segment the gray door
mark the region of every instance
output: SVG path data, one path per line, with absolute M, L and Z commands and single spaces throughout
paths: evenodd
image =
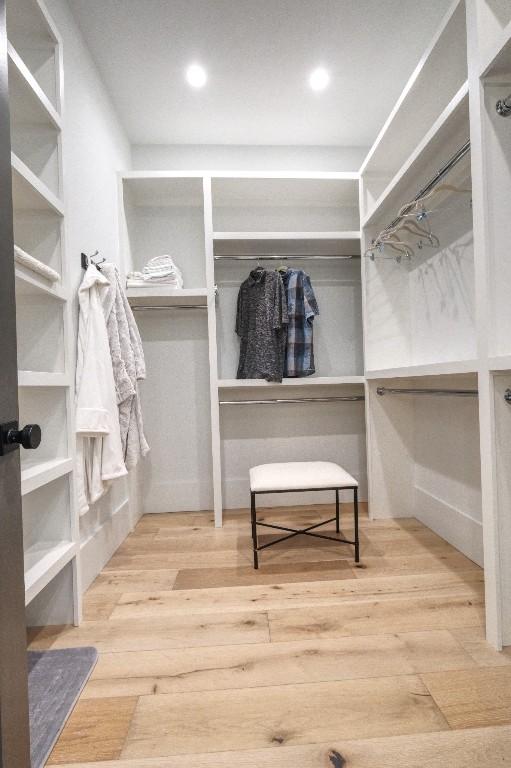
M 0 330 L 0 425 L 7 425 L 0 432 L 0 562 L 0 768 L 30 768 L 26 644 L 24 602 L 24 580 L 19 446 L 9 442 L 16 434 L 11 430 L 18 417 L 16 332 L 13 248 L 12 200 L 10 157 L 10 129 L 7 78 L 7 49 L 5 0 L 0 0 Z

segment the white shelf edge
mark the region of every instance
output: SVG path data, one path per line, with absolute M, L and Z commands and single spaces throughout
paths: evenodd
M 297 387 L 347 385 L 363 385 L 365 381 L 365 376 L 341 376 L 339 377 L 313 377 L 293 378 L 285 379 L 281 382 L 269 382 L 263 379 L 218 379 L 218 389 L 236 389 L 266 387 Z
M 496 59 L 500 56 L 504 49 L 511 41 L 511 20 L 501 32 L 496 43 L 492 46 L 490 50 L 485 51 L 484 63 L 480 66 L 479 77 L 485 77 L 490 69 L 494 66 Z
M 25 605 L 28 605 L 47 584 L 65 567 L 76 554 L 77 546 L 75 542 L 69 541 L 54 543 L 48 543 L 47 549 L 43 548 L 40 550 L 41 556 L 33 565 L 25 570 Z M 32 552 L 29 548 L 28 553 Z
M 370 161 L 375 154 L 383 139 L 391 127 L 399 111 L 419 77 L 455 12 L 460 4 L 461 0 L 454 0 L 437 28 L 433 37 L 407 82 L 377 137 L 370 149 L 359 170 L 361 175 L 365 172 Z
M 488 364 L 489 370 L 494 371 L 506 371 L 511 370 L 511 355 L 499 355 L 488 358 Z
M 479 365 L 477 359 L 464 360 L 405 366 L 393 368 L 366 370 L 365 375 L 366 379 L 370 380 L 386 378 L 408 378 L 424 376 L 477 373 Z
M 361 223 L 362 228 L 367 227 L 378 214 L 391 194 L 394 192 L 403 181 L 414 164 L 424 155 L 429 145 L 439 133 L 449 122 L 465 99 L 468 99 L 468 81 L 465 82 L 429 130 L 386 187 L 377 200 L 371 209 L 366 215 Z
M 325 172 L 259 171 L 234 171 L 212 170 L 185 170 L 181 171 L 163 170 L 148 171 L 144 170 L 135 170 L 131 171 L 123 171 L 119 173 L 121 180 L 152 179 L 207 178 L 254 179 L 287 179 L 310 180 L 334 180 L 357 181 L 361 178 L 359 171 Z
M 213 232 L 213 239 L 217 241 L 238 240 L 360 240 L 361 234 L 359 230 L 353 231 L 329 231 L 307 232 L 248 232 L 244 231 L 240 232 L 235 232 L 231 231 L 227 232 Z
M 161 285 L 139 286 L 126 288 L 126 295 L 131 306 L 143 305 L 149 305 L 148 302 L 156 305 L 171 306 L 177 306 L 193 302 L 207 307 L 209 295 L 208 289 L 181 289 L 167 288 Z
M 65 302 L 67 298 L 60 283 L 56 287 L 51 287 L 56 284 L 51 284 L 40 275 L 34 271 L 16 262 L 15 263 L 15 280 L 34 290 L 32 292 L 38 291 L 59 301 Z
M 49 120 L 58 131 L 62 130 L 62 122 L 61 117 L 21 57 L 11 43 L 8 43 L 8 56 L 13 65 L 22 79 L 32 98 L 35 99 Z
M 73 458 L 57 458 L 59 459 L 46 460 L 39 463 L 35 463 L 25 469 L 21 469 L 21 492 L 22 496 L 27 494 L 71 472 L 73 468 Z
M 14 172 L 18 174 L 21 178 L 45 203 L 48 206 L 61 216 L 64 216 L 64 206 L 62 202 L 26 165 L 18 156 L 11 152 L 11 167 Z
M 18 386 L 23 387 L 66 387 L 70 386 L 70 376 L 66 373 L 55 373 L 21 370 L 20 370 L 18 372 Z

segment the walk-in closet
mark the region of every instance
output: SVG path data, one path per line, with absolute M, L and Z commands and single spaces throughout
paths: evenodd
M 4 768 L 234 768 L 466 766 L 511 766 L 511 261 L 511 4 L 505 0 L 257 0 L 0 0 L 0 323 L 3 335 L 0 380 L 0 764 Z

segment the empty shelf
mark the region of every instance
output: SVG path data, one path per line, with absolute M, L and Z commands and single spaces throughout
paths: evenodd
M 22 124 L 37 125 L 50 125 L 59 131 L 61 128 L 61 118 L 39 84 L 13 46 L 9 42 L 8 46 L 10 103 L 12 116 L 15 122 Z
M 57 458 L 55 459 L 23 463 L 21 469 L 21 493 L 24 495 L 62 476 L 71 472 L 73 468 L 73 459 L 69 458 Z
M 62 202 L 14 153 L 11 153 L 12 182 L 13 186 L 13 205 L 15 210 L 46 210 L 56 213 L 62 217 L 64 214 L 64 207 Z
M 425 376 L 476 373 L 478 369 L 478 363 L 477 359 L 453 361 L 435 363 L 412 365 L 399 367 L 366 371 L 366 379 L 395 378 Z
M 29 548 L 24 554 L 25 572 L 25 604 L 29 603 L 65 566 L 74 557 L 76 550 L 76 544 L 70 541 L 62 541 L 58 542 L 42 542 Z

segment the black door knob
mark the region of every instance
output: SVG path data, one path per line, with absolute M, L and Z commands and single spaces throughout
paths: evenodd
M 19 444 L 26 449 L 37 449 L 41 442 L 41 429 L 39 425 L 35 424 L 28 424 L 22 430 L 10 429 L 7 433 L 7 443 L 11 444 Z

